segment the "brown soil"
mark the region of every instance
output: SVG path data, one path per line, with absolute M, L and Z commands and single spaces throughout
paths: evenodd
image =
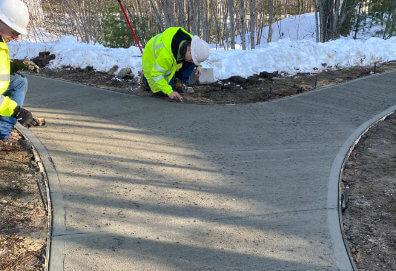
M 371 271 L 396 270 L 396 244 L 395 240 L 396 224 L 396 203 L 395 199 L 396 187 L 396 114 L 393 114 L 369 130 L 362 138 L 351 154 L 343 173 L 342 184 L 343 188 L 349 185 L 349 199 L 343 217 L 345 231 L 352 256 L 358 269 Z
M 46 245 L 48 231 L 47 227 L 48 221 L 38 190 L 37 181 L 39 182 L 45 194 L 45 188 L 41 185 L 42 177 L 35 162 L 30 148 L 25 146 L 18 150 L 6 151 L 0 151 L 0 212 L 1 216 L 0 221 L 0 270 L 42 270 L 45 263 Z M 20 138 L 20 134 L 13 132 L 14 137 Z
M 261 102 L 298 94 L 315 89 L 315 83 L 317 88 L 334 85 L 343 82 L 370 75 L 374 72 L 374 66 L 368 67 L 357 67 L 346 69 L 324 71 L 317 74 L 300 74 L 290 77 L 276 73 L 269 73 L 263 72 L 245 79 L 237 76 L 211 84 L 192 86 L 195 93 L 182 93 L 184 101 L 188 103 L 211 104 L 237 104 Z M 109 89 L 120 92 L 138 95 L 149 96 L 153 95 L 150 91 L 146 91 L 141 88 L 139 78 L 135 78 L 130 74 L 122 78 L 102 72 L 96 72 L 91 66 L 84 69 L 75 69 L 67 68 L 56 70 L 52 70 L 44 68 L 40 70 L 40 75 L 53 78 L 66 80 Z M 378 64 L 375 68 L 375 73 L 380 73 L 385 71 L 396 70 L 396 62 Z

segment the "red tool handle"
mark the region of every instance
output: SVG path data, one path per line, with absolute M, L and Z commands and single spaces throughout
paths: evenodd
M 131 24 L 127 15 L 123 6 L 121 2 L 121 0 L 118 0 L 119 3 L 124 15 L 131 30 L 136 42 L 137 42 L 139 48 L 142 54 L 143 54 L 143 51 L 137 37 Z

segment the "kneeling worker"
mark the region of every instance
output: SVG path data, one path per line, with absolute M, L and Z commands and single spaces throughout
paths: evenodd
M 14 67 L 10 61 L 9 56 L 9 51 L 6 42 L 18 39 L 19 33 L 27 35 L 27 27 L 29 19 L 29 15 L 27 7 L 21 0 L 0 0 L 0 149 L 4 149 L 15 146 L 15 141 L 11 136 L 11 132 L 17 121 L 27 127 L 33 126 L 38 124 L 30 112 L 22 107 L 27 89 L 27 80 L 25 76 L 19 73 L 14 72 Z
M 210 48 L 208 44 L 197 36 L 193 36 L 181 27 L 170 27 L 162 33 L 157 35 L 149 40 L 145 47 L 142 58 L 143 76 L 143 80 L 147 87 L 154 93 L 164 94 L 168 95 L 170 99 L 182 102 L 183 98 L 178 92 L 174 91 L 175 78 L 180 79 L 183 83 L 187 82 L 195 67 L 197 67 L 196 75 L 201 76 L 201 69 L 200 64 L 208 58 L 210 53 Z

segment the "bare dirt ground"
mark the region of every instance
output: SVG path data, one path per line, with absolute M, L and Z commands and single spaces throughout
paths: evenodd
M 351 154 L 344 171 L 341 185 L 344 187 L 349 186 L 349 200 L 343 216 L 344 226 L 352 256 L 358 269 L 374 271 L 396 270 L 396 202 L 395 198 L 396 186 L 396 112 L 369 130 L 362 138 Z
M 41 182 L 42 178 L 41 172 L 39 173 L 31 151 L 28 147 L 22 147 L 21 149 L 9 151 L 0 151 L 0 260 L 0 270 L 16 270 L 20 271 L 35 270 L 42 270 L 45 262 L 48 219 L 39 194 L 36 181 Z M 18 133 L 14 132 L 14 137 L 20 137 Z
M 396 210 L 394 196 L 396 169 L 396 118 L 394 115 L 390 121 L 385 121 L 386 126 L 379 125 L 367 134 L 366 139 L 357 146 L 346 166 L 343 183 L 350 186 L 350 199 L 344 218 L 346 231 L 353 256 L 360 270 L 395 270 L 395 244 L 394 239 Z M 0 229 L 0 270 L 40 270 L 44 262 L 47 220 L 38 194 L 36 182 L 38 175 L 31 154 L 27 149 L 14 152 L 0 152 L 0 208 L 1 212 Z M 233 104 L 262 102 L 298 94 L 307 91 L 344 82 L 372 74 L 396 69 L 396 62 L 379 64 L 375 67 L 356 67 L 348 69 L 321 72 L 317 74 L 300 74 L 290 77 L 276 73 L 262 73 L 246 79 L 237 77 L 211 84 L 193 86 L 194 93 L 183 93 L 184 101 L 188 103 L 211 104 Z M 44 53 L 35 62 L 41 67 L 39 75 L 113 90 L 119 92 L 144 96 L 153 96 L 152 93 L 141 88 L 139 79 L 130 74 L 120 78 L 111 74 L 94 71 L 91 66 L 84 69 L 72 69 L 67 67 L 59 70 L 51 70 L 44 67 L 52 57 Z M 370 147 L 360 147 L 368 142 Z M 168 99 L 165 97 L 157 97 L 161 99 Z
M 188 103 L 209 104 L 237 104 L 261 102 L 298 94 L 318 88 L 334 85 L 343 82 L 370 75 L 375 72 L 379 73 L 392 70 L 396 70 L 396 62 L 391 62 L 367 67 L 357 67 L 339 70 L 330 70 L 314 74 L 299 74 L 292 77 L 276 73 L 269 73 L 263 72 L 258 75 L 252 76 L 246 79 L 241 77 L 235 76 L 229 79 L 206 85 L 193 85 L 194 93 L 182 93 L 184 101 Z M 144 96 L 154 96 L 150 91 L 146 91 L 141 87 L 139 78 L 134 78 L 133 74 L 128 74 L 122 78 L 103 72 L 96 72 L 91 66 L 84 69 L 74 69 L 67 67 L 64 69 L 56 70 L 52 70 L 44 68 L 40 71 L 40 75 L 43 76 L 105 88 L 120 92 Z M 158 97 L 164 99 L 168 97 Z

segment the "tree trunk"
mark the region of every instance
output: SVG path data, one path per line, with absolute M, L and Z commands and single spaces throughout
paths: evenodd
M 329 0 L 319 0 L 319 8 L 320 26 L 320 42 L 324 42 L 328 40 L 327 33 L 328 20 L 328 16 L 327 1 Z
M 228 6 L 230 22 L 230 26 L 231 34 L 230 32 L 231 42 L 231 49 L 235 49 L 235 26 L 234 11 L 233 0 L 228 0 Z
M 256 45 L 260 45 L 263 35 L 263 31 L 265 23 L 265 16 L 266 6 L 263 1 L 262 3 L 261 1 L 261 16 L 258 16 L 257 22 L 258 22 L 257 28 L 257 32 Z
M 188 0 L 189 12 L 189 19 L 191 27 L 192 34 L 196 35 L 198 31 L 197 30 L 196 16 L 194 6 L 194 2 L 195 1 L 191 0 L 189 2 Z
M 196 35 L 200 36 L 201 26 L 201 17 L 202 11 L 201 6 L 202 0 L 196 0 L 196 4 L 197 4 L 195 11 L 196 25 Z
M 204 8 L 204 4 L 203 1 L 205 0 L 199 0 L 200 2 L 200 21 L 201 19 L 200 35 L 200 37 L 202 32 L 202 38 L 204 38 L 205 34 L 204 30 L 205 26 L 205 14 L 206 12 Z
M 178 25 L 180 26 L 184 26 L 184 0 L 178 0 Z
M 320 31 L 320 41 L 325 42 L 331 39 L 337 38 L 342 34 L 347 34 L 350 32 L 352 15 L 357 5 L 364 0 L 344 0 L 340 12 L 340 0 L 319 0 Z
M 216 11 L 211 13 L 211 19 L 212 17 L 215 24 L 216 34 L 217 43 L 216 44 L 216 49 L 218 43 L 221 47 L 222 43 L 221 34 L 221 29 L 219 21 L 220 21 L 218 17 L 218 11 L 217 13 L 218 7 L 217 8 L 215 3 L 214 5 L 212 1 L 210 4 L 211 6 L 211 10 L 214 11 Z
M 315 15 L 315 19 L 316 35 L 316 41 L 318 44 L 319 40 L 319 29 L 318 12 L 318 6 L 317 1 L 319 0 L 313 0 L 314 4 Z
M 344 0 L 342 4 L 338 25 L 339 27 L 339 31 L 341 35 L 346 35 L 350 33 L 352 27 L 352 23 L 353 13 L 359 2 L 362 2 L 362 0 Z
M 242 46 L 243 51 L 244 50 L 246 50 L 246 33 L 245 18 L 244 1 L 245 0 L 239 0 L 240 6 L 240 21 L 241 29 L 240 34 Z
M 228 7 L 225 6 L 226 4 L 225 2 L 224 4 L 223 11 L 224 9 L 223 20 L 223 34 L 221 42 L 222 42 L 224 48 L 228 49 L 229 45 L 228 42 L 228 26 L 227 22 L 228 14 L 229 12 Z M 228 46 L 225 46 L 224 41 L 225 40 L 226 40 L 226 45 Z M 228 2 L 227 4 L 228 5 Z
M 250 37 L 251 49 L 255 49 L 255 17 L 254 4 L 253 0 L 249 0 L 250 19 Z
M 340 5 L 340 0 L 335 0 L 335 4 L 334 17 L 332 28 L 332 37 L 333 39 L 337 39 L 339 36 L 339 23 Z
M 161 17 L 154 3 L 153 4 L 153 0 L 150 0 L 151 6 L 155 14 L 156 18 L 157 25 L 158 31 L 159 32 L 163 32 L 164 30 L 164 29 Z
M 169 10 L 167 0 L 162 0 L 158 2 L 160 6 L 160 10 L 164 11 L 163 12 L 163 15 L 166 29 L 167 27 L 168 29 L 171 25 L 170 16 L 171 18 L 173 14 L 169 14 Z
M 210 35 L 211 23 L 209 15 L 210 12 L 209 5 L 208 1 L 205 1 L 204 13 L 205 17 L 204 15 L 203 33 L 203 39 L 208 42 L 210 42 Z
M 354 38 L 352 38 L 356 40 L 359 27 L 360 22 L 359 20 L 359 16 L 358 17 L 357 15 L 355 27 Z M 361 13 L 362 4 L 360 4 L 359 7 L 358 11 L 358 15 Z
M 271 0 L 269 0 L 269 28 L 268 32 L 267 43 L 269 43 L 272 41 L 273 27 L 272 29 L 273 17 L 273 1 Z
M 175 4 L 175 0 L 169 0 L 170 4 L 169 2 L 167 6 L 168 8 L 168 13 L 170 24 L 170 26 L 176 26 L 176 18 L 178 17 L 176 13 L 177 9 L 176 11 Z

